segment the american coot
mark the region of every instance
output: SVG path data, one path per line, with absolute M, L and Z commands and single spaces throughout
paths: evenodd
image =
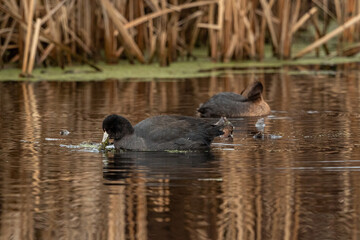
M 263 88 L 262 82 L 256 81 L 252 83 L 240 94 L 242 95 L 230 92 L 225 92 L 217 94 L 212 97 L 206 102 L 200 106 L 197 110 L 200 114 L 200 116 L 205 118 L 225 116 L 226 117 L 234 117 L 257 116 L 261 116 L 266 115 L 270 113 L 270 109 L 269 105 L 265 102 L 262 96 Z
M 109 138 L 114 139 L 114 145 L 116 149 L 120 149 L 138 151 L 154 151 L 177 150 L 204 150 L 209 149 L 212 140 L 217 136 L 224 134 L 223 128 L 225 128 L 227 135 L 231 136 L 232 130 L 232 126 L 230 122 L 224 118 L 214 124 L 211 123 L 207 120 L 192 117 L 182 116 L 173 116 L 161 115 L 148 118 L 140 122 L 133 127 L 127 119 L 118 115 L 109 115 L 104 119 L 102 127 L 104 132 L 103 143 Z M 230 126 L 231 130 L 229 131 Z

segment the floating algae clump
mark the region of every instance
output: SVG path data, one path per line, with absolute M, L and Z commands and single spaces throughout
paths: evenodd
M 105 141 L 102 141 L 98 148 L 99 151 L 105 151 L 107 146 L 110 145 L 108 136 Z

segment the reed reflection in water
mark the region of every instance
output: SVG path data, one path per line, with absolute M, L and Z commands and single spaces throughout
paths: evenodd
M 108 80 L 100 82 L 0 82 L 0 233 L 1 239 L 355 239 L 359 238 L 360 194 L 359 108 L 360 90 L 360 76 L 356 65 L 337 66 L 337 71 L 313 72 L 317 74 L 301 74 L 301 69 L 284 68 L 280 73 L 261 73 L 237 74 L 235 68 L 218 77 L 149 82 Z M 135 123 L 149 116 L 160 114 L 177 114 L 193 116 L 198 105 L 212 95 L 221 91 L 241 92 L 254 77 L 265 83 L 265 97 L 273 110 L 272 114 L 265 118 L 265 134 L 282 138 L 254 139 L 256 118 L 244 118 L 232 119 L 236 129 L 233 142 L 216 139 L 211 152 L 166 153 L 146 152 L 129 152 L 117 154 L 104 154 L 76 147 L 83 141 L 99 142 L 102 136 L 101 123 L 106 114 L 119 113 Z M 72 132 L 67 137 L 58 134 L 62 128 Z M 295 75 L 290 75 L 294 70 L 299 72 Z

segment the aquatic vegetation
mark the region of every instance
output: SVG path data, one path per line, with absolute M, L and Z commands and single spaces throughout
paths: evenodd
M 109 144 L 110 144 L 109 141 L 109 137 L 105 138 L 107 139 L 103 139 L 103 140 L 100 144 L 98 148 L 100 152 L 101 151 L 104 151 Z
M 167 150 L 164 152 L 175 153 L 186 153 L 191 152 L 193 151 L 185 150 Z
M 84 141 L 76 145 L 72 144 L 61 144 L 58 146 L 70 149 L 76 149 L 77 151 L 96 152 L 110 152 L 114 150 L 114 149 L 113 145 L 109 145 L 103 146 L 104 145 L 100 143 L 96 143 L 88 141 Z
M 333 66 L 337 64 L 356 63 L 360 61 L 360 56 L 349 58 L 340 57 L 325 59 L 319 59 L 313 58 L 309 59 L 289 60 L 284 60 L 268 59 L 261 62 L 255 61 L 232 62 L 226 63 L 215 63 L 205 58 L 198 59 L 197 61 L 175 62 L 168 67 L 164 68 L 156 64 L 140 65 L 142 64 L 130 64 L 124 61 L 120 63 L 112 65 L 108 65 L 104 63 L 99 63 L 103 70 L 102 72 L 97 72 L 84 65 L 74 65 L 63 70 L 57 67 L 39 68 L 35 69 L 32 74 L 33 78 L 27 78 L 26 81 L 98 81 L 108 79 L 118 79 L 124 81 L 172 81 L 176 79 L 216 76 L 222 76 L 228 74 L 270 73 L 275 73 L 285 71 L 290 75 L 298 74 L 331 73 L 334 71 L 324 70 L 306 70 L 308 66 L 318 65 L 327 66 Z M 10 68 L 1 70 L 0 81 L 24 81 L 25 79 L 19 76 L 19 70 L 14 68 Z M 303 66 L 303 70 L 291 69 L 291 67 L 296 67 Z M 284 67 L 290 68 L 285 70 Z

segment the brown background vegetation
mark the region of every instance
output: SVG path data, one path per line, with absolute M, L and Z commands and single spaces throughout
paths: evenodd
M 132 62 L 136 60 L 142 63 L 158 61 L 163 67 L 182 57 L 194 57 L 193 53 L 194 47 L 207 46 L 209 57 L 215 61 L 224 61 L 250 59 L 263 60 L 265 53 L 265 45 L 271 45 L 272 55 L 282 59 L 291 58 L 291 50 L 295 39 L 315 42 L 292 57 L 299 58 L 311 51 L 322 47 L 326 55 L 331 54 L 331 48 L 326 44 L 336 36 L 338 40 L 335 55 L 353 55 L 359 51 L 359 44 L 348 49 L 344 48 L 344 43 L 353 43 L 359 41 L 360 0 L 339 1 L 315 0 L 310 1 L 290 0 L 203 0 L 199 1 L 183 0 L 33 0 L 0 0 L 0 40 L 1 48 L 0 64 L 17 63 L 22 67 L 23 74 L 31 74 L 34 65 L 52 65 L 63 66 L 75 62 L 84 62 L 99 70 L 92 62 L 99 60 L 103 60 L 109 63 L 115 63 L 121 58 L 125 58 Z

